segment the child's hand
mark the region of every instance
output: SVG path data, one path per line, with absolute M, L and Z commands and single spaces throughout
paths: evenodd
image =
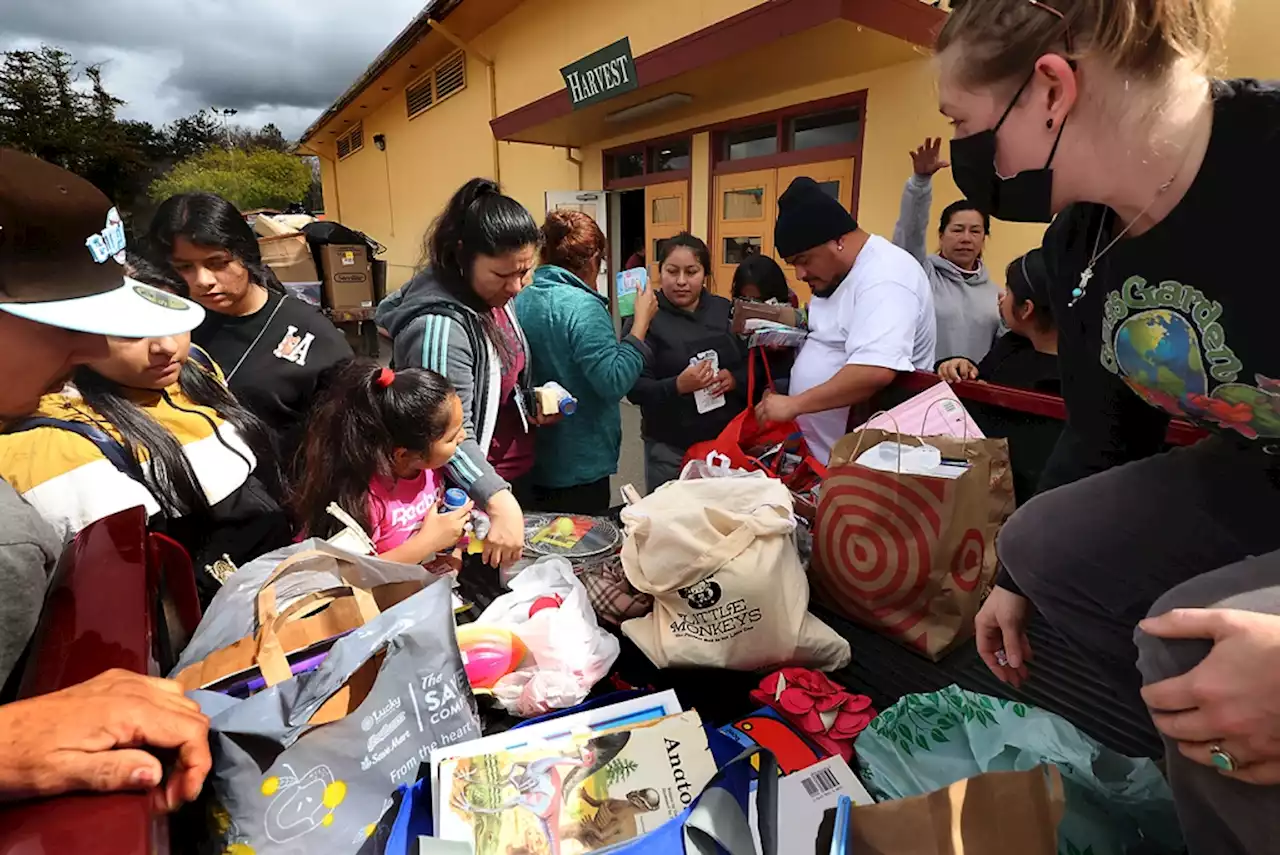
M 427 537 L 441 544 L 435 551 L 443 551 L 452 547 L 464 536 L 466 526 L 470 521 L 475 502 L 468 500 L 460 509 L 446 513 L 440 513 L 440 504 L 431 507 L 420 531 L 419 536 Z

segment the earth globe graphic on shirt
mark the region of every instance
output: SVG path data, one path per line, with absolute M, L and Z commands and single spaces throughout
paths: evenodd
M 1116 357 L 1122 373 L 1129 385 L 1150 402 L 1177 414 L 1182 408 L 1179 404 L 1194 396 L 1204 396 L 1207 392 L 1207 382 L 1198 333 L 1187 319 L 1177 312 L 1165 309 L 1143 311 L 1126 320 L 1117 331 L 1115 339 Z

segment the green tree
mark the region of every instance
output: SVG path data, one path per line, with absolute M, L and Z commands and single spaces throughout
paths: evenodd
M 310 168 L 301 159 L 285 153 L 263 149 L 247 152 L 239 149 L 223 150 L 214 149 L 184 161 L 150 186 L 152 200 L 159 201 L 177 193 L 201 191 L 215 193 L 231 201 L 242 210 L 261 208 L 280 208 L 303 201 L 311 186 L 312 177 Z

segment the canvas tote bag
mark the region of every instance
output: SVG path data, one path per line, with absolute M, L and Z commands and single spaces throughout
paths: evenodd
M 814 535 L 812 578 L 819 599 L 837 613 L 871 627 L 935 661 L 973 634 L 973 620 L 996 573 L 995 541 L 999 530 L 1014 508 L 1012 477 L 1006 440 L 941 437 L 915 438 L 884 430 L 863 429 L 846 436 L 835 446 L 821 491 Z M 948 460 L 965 461 L 969 469 L 956 479 L 880 471 L 855 463 L 860 453 L 885 441 L 932 445 Z
M 652 614 L 623 623 L 622 630 L 658 667 L 697 666 L 747 670 L 794 664 L 829 670 L 843 667 L 850 659 L 849 643 L 808 612 L 809 586 L 795 546 L 791 494 L 782 482 L 758 472 L 741 477 L 688 480 L 669 483 L 621 513 L 628 535 L 622 551 L 623 568 L 633 587 L 655 598 Z

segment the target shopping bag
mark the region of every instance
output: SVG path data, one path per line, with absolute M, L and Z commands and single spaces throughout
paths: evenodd
M 935 660 L 971 636 L 974 617 L 996 571 L 995 539 L 999 530 L 1014 508 L 1012 477 L 1006 440 L 941 437 L 912 438 L 889 431 L 865 428 L 843 438 L 834 449 L 820 496 L 815 528 L 811 580 L 818 598 L 837 612 L 870 627 Z M 860 454 L 884 442 L 936 447 L 956 478 L 883 470 L 856 463 Z

